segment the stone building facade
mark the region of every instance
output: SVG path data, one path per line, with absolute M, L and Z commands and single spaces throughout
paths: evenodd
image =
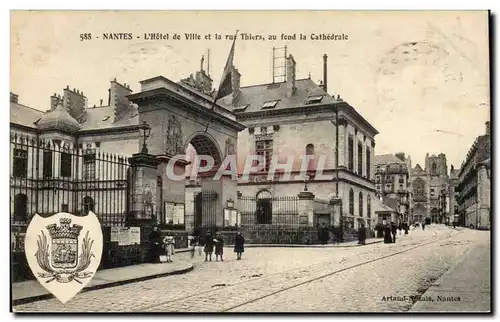
M 42 113 L 43 103 L 37 109 L 20 104 L 18 95 L 11 93 L 11 133 L 26 136 L 81 153 L 82 161 L 73 161 L 71 175 L 74 180 L 92 178 L 96 181 L 106 180 L 105 171 L 92 164 L 93 158 L 86 155 L 122 155 L 124 160 L 139 152 L 142 144 L 139 126 L 144 120 L 152 127 L 148 143 L 149 153 L 156 158 L 158 182 L 156 176 L 149 190 L 137 194 L 131 203 L 148 202 L 153 204 L 151 212 L 160 217 L 165 215 L 167 203 L 182 204 L 184 216 L 179 224 L 184 224 L 185 229 L 193 228 L 195 214 L 194 196 L 202 189 L 215 185 L 208 180 L 193 182 L 188 179 L 179 183 L 169 182 L 165 176 L 166 160 L 175 154 L 185 154 L 192 160 L 197 153 L 218 156 L 220 162 L 226 155 L 237 154 L 240 175 L 233 188 L 222 191 L 221 204 L 236 199 L 236 191 L 242 196 L 296 197 L 306 189 L 325 206 L 333 196 L 342 201 L 336 216 L 323 214 L 313 219 L 315 224 L 322 222 L 355 230 L 362 221 L 372 228 L 374 219 L 371 201 L 375 198 L 374 165 L 376 129 L 351 106 L 340 98 L 329 95 L 326 81 L 319 86 L 309 78 L 301 79 L 296 77 L 296 63 L 291 54 L 286 61 L 287 74 L 285 82 L 240 87 L 240 73 L 233 67 L 233 93 L 221 99 L 216 105 L 212 104 L 214 96 L 211 77 L 202 69 L 193 75 L 176 83 L 161 76 L 141 81 L 141 92 L 133 94 L 128 85 L 112 80 L 108 92 L 107 105 L 88 107 L 88 100 L 82 91 L 66 87 L 61 95 L 54 94 L 50 98 L 50 109 Z M 245 159 L 251 155 L 259 155 L 266 161 L 262 171 L 246 180 L 242 179 L 241 172 Z M 88 196 L 69 194 L 72 200 L 65 203 L 58 202 L 54 209 L 76 211 L 88 208 Z M 268 176 L 273 158 L 283 164 L 290 155 L 294 157 L 291 171 L 279 171 L 270 181 Z M 30 160 L 35 157 L 17 150 L 14 142 L 11 146 L 11 178 L 16 177 L 18 170 L 15 165 L 18 160 Z M 304 154 L 311 158 L 307 178 L 300 175 Z M 54 160 L 53 178 L 61 178 L 61 162 L 58 155 Z M 11 194 L 12 213 L 25 208 L 14 205 L 25 201 Z M 33 169 L 33 163 L 23 161 L 27 168 Z M 87 192 L 98 188 L 87 184 Z M 120 180 L 131 179 L 125 174 L 121 174 Z M 208 131 L 201 130 L 209 121 Z M 92 208 L 104 207 L 93 202 Z M 162 112 L 177 109 L 179 113 Z M 220 204 L 215 211 L 223 213 Z M 325 54 L 324 61 L 325 73 L 327 63 Z M 126 211 L 124 206 L 116 212 Z
M 442 212 L 441 202 L 442 198 L 441 191 L 448 191 L 448 173 L 446 156 L 442 153 L 430 156 L 427 152 L 425 159 L 425 166 L 423 169 L 418 163 L 411 171 L 411 182 L 413 197 L 413 204 L 412 211 L 413 221 L 421 222 L 427 218 L 432 222 L 439 223 L 444 223 L 447 214 Z
M 411 212 L 412 197 L 410 179 L 411 160 L 410 156 L 406 157 L 404 153 L 398 153 L 394 155 L 388 154 L 375 156 L 375 184 L 377 197 L 383 200 L 392 199 L 395 201 L 396 206 L 395 210 L 399 213 L 400 217 L 397 221 L 408 222 L 411 217 L 410 210 Z
M 468 227 L 480 229 L 491 229 L 491 137 L 490 122 L 486 122 L 485 134 L 477 137 L 470 149 L 465 160 L 462 164 L 458 177 L 458 186 L 457 184 L 458 195 L 457 199 L 460 224 Z

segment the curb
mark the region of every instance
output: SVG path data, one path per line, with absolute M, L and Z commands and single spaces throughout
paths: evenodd
M 358 244 L 348 245 L 337 244 L 317 245 L 312 245 L 290 244 L 245 244 L 244 247 L 247 248 L 280 248 L 278 247 L 285 248 L 319 248 L 317 249 L 326 248 L 346 248 L 353 247 L 368 246 L 374 244 L 383 242 L 383 240 L 373 242 L 363 245 Z M 235 245 L 233 245 L 225 245 L 225 247 L 231 247 Z
M 190 264 L 187 268 L 177 270 L 169 272 L 152 275 L 146 276 L 125 280 L 107 283 L 87 287 L 81 290 L 78 294 L 86 292 L 112 287 L 134 283 L 152 279 L 164 277 L 174 275 L 179 275 L 187 273 L 193 270 L 195 265 Z M 55 298 L 51 293 L 40 295 L 12 300 L 12 306 L 14 306 L 31 303 L 33 302 Z

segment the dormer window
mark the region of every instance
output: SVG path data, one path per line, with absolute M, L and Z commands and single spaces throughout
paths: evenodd
M 247 108 L 250 105 L 248 104 L 246 105 L 237 107 L 233 109 L 233 112 L 244 112 Z
M 320 103 L 322 100 L 324 96 L 325 95 L 318 95 L 316 96 L 309 96 L 307 99 L 306 104 L 313 104 Z
M 266 109 L 275 108 L 277 104 L 279 101 L 280 100 L 276 100 L 272 101 L 268 101 L 263 103 L 262 105 L 262 109 Z

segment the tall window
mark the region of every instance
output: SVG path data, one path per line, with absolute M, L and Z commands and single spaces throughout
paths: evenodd
M 62 152 L 61 155 L 61 177 L 71 177 L 71 173 L 72 163 L 71 155 L 70 153 Z
M 264 170 L 268 172 L 271 164 L 273 149 L 273 141 L 271 140 L 258 140 L 260 141 L 256 141 L 256 154 L 263 157 L 265 161 Z
M 44 151 L 43 154 L 43 177 L 52 177 L 53 166 L 52 151 Z
M 28 150 L 18 149 L 14 149 L 13 171 L 13 176 L 16 177 L 27 177 L 28 154 Z
M 84 180 L 91 180 L 95 179 L 96 165 L 96 161 L 95 154 L 87 154 L 85 155 L 84 156 L 84 169 L 83 167 L 84 175 Z
M 359 194 L 359 216 L 362 217 L 363 217 L 363 196 L 361 191 Z
M 437 173 L 437 167 L 436 163 L 433 163 L 431 166 L 431 173 L 434 175 L 438 174 Z
M 14 220 L 17 221 L 26 221 L 27 219 L 27 196 L 24 194 L 16 194 L 14 198 Z
M 413 187 L 414 197 L 414 201 L 426 201 L 425 182 L 423 179 L 419 178 L 418 178 L 414 180 L 412 185 Z
M 371 218 L 371 198 L 369 194 L 367 196 L 367 218 Z
M 348 170 L 353 171 L 354 164 L 353 163 L 354 154 L 353 145 L 353 140 L 352 136 L 349 136 L 348 141 Z
M 360 142 L 358 142 L 358 166 L 357 164 L 358 170 L 358 174 L 361 175 L 362 175 L 363 159 L 363 150 L 362 143 Z
M 353 189 L 350 189 L 349 196 L 349 213 L 350 215 L 354 216 L 354 193 Z
M 371 173 L 371 152 L 368 146 L 366 148 L 366 176 L 370 181 Z
M 312 144 L 308 144 L 306 147 L 306 155 L 314 155 L 314 145 Z

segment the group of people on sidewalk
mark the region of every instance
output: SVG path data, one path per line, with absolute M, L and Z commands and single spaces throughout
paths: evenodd
M 223 251 L 225 242 L 222 234 L 218 232 L 213 236 L 208 230 L 203 237 L 198 234 L 194 234 L 189 237 L 188 244 L 192 258 L 193 258 L 197 249 L 200 257 L 202 254 L 202 249 L 205 254 L 205 261 L 212 261 L 212 254 L 215 253 L 216 261 L 224 261 L 223 256 Z M 150 262 L 155 263 L 172 262 L 171 256 L 175 254 L 175 238 L 172 236 L 168 236 L 162 237 L 158 227 L 155 226 L 149 237 L 150 247 Z M 235 237 L 234 251 L 237 255 L 237 260 L 241 260 L 242 254 L 244 251 L 244 245 L 245 241 L 240 231 L 237 231 Z
M 401 223 L 397 225 L 393 222 L 389 223 L 391 224 L 386 224 L 383 230 L 384 243 L 395 243 L 398 230 L 399 230 L 399 234 L 402 235 L 404 230 L 404 235 L 408 235 L 410 226 L 406 223 Z
M 155 263 L 172 262 L 172 257 L 175 253 L 175 238 L 169 235 L 162 237 L 160 232 L 156 226 L 155 226 L 149 237 L 150 247 L 150 262 Z

